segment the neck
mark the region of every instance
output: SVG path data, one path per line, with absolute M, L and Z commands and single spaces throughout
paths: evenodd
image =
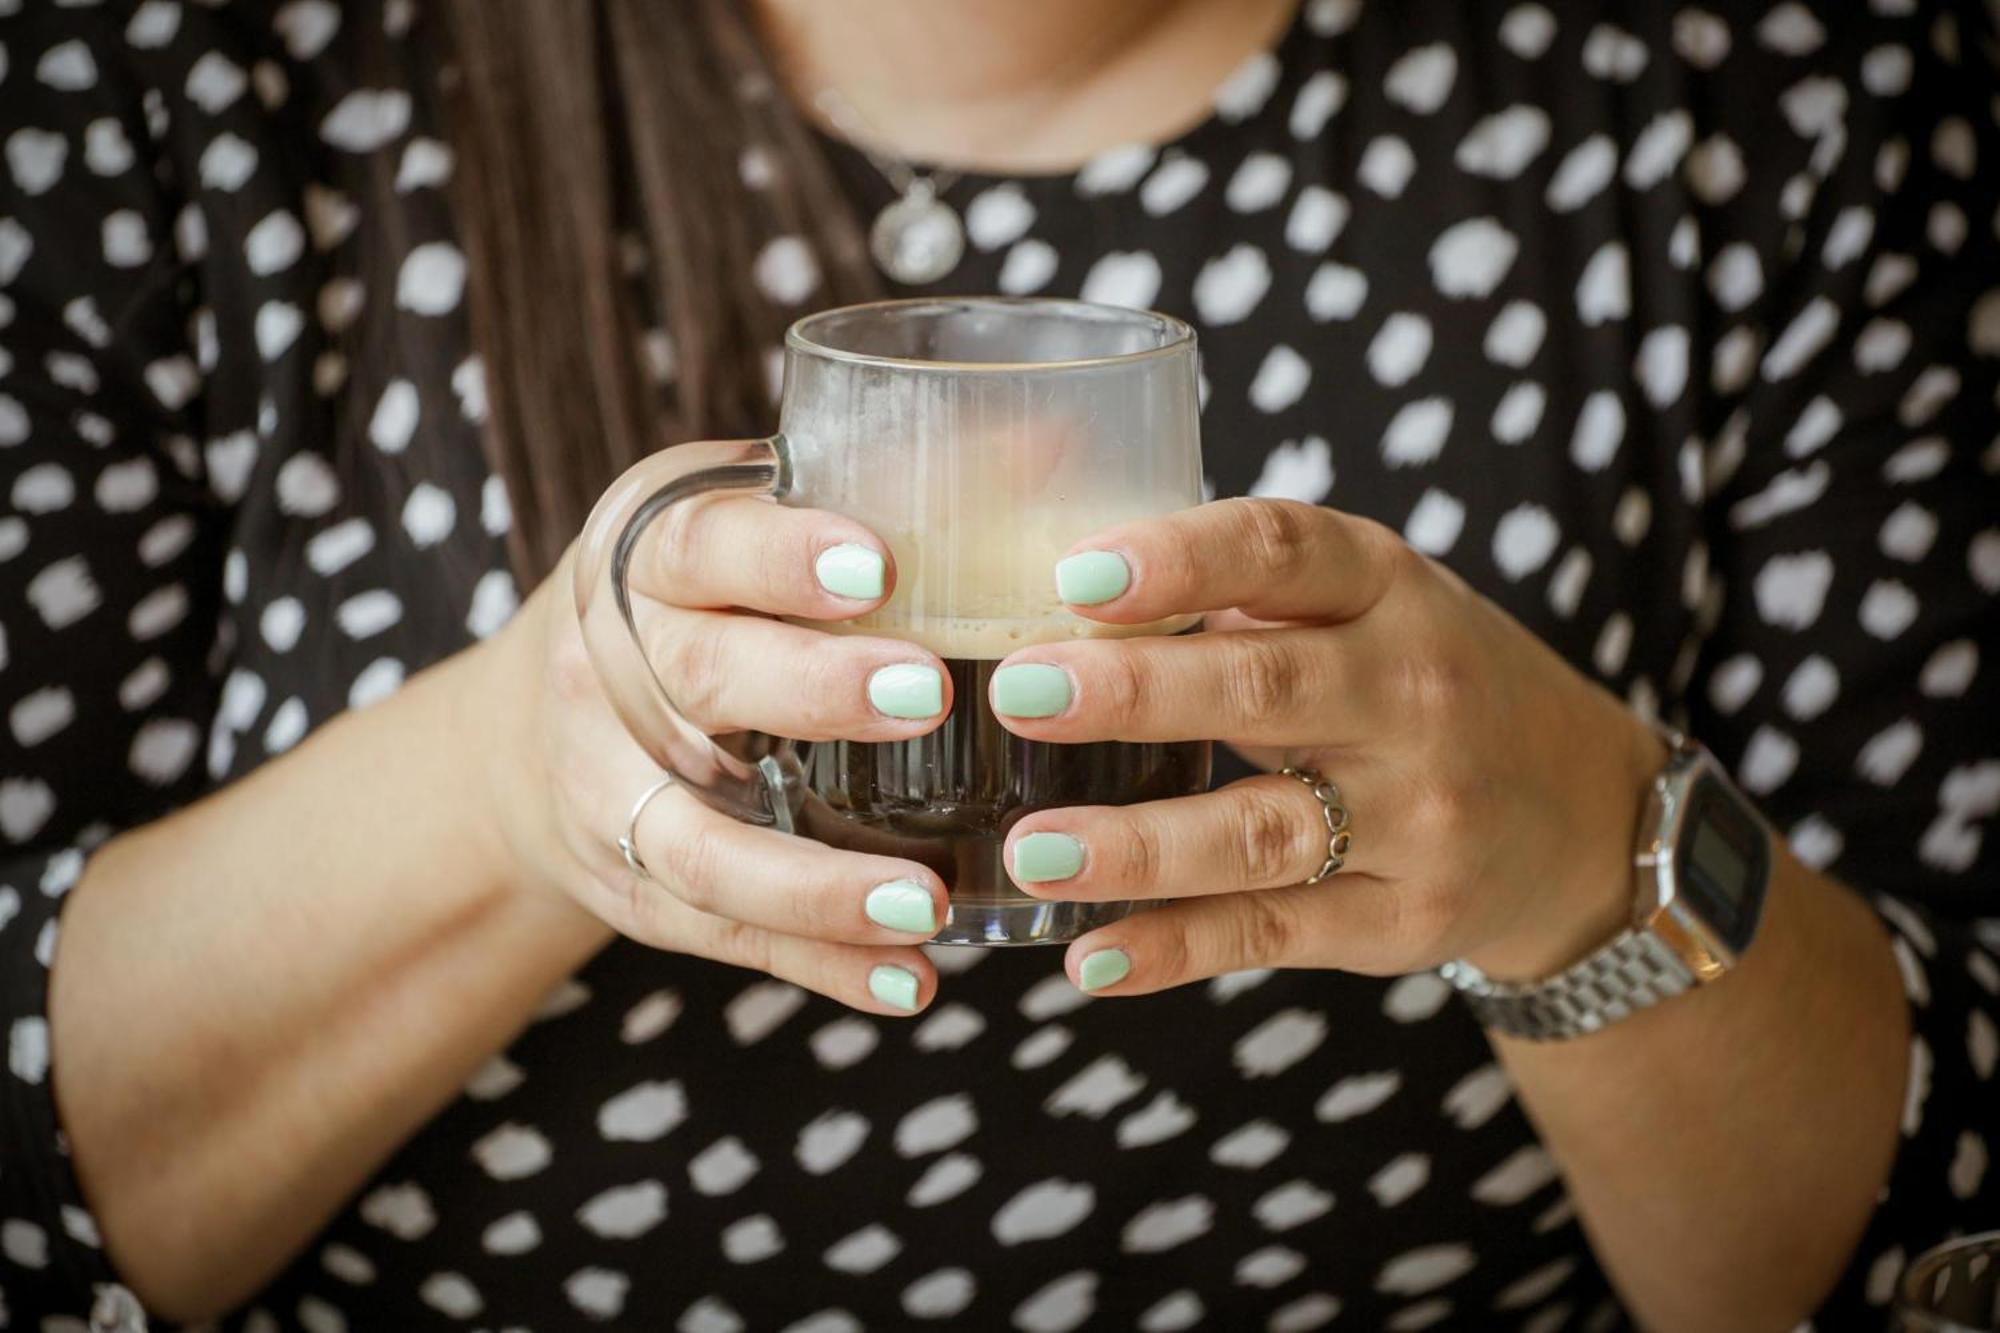
M 1207 94 L 1239 61 L 1270 41 L 1294 8 L 1295 0 L 840 0 L 757 0 L 758 17 L 782 77 L 807 115 L 819 117 L 815 97 L 828 90 L 854 110 L 854 134 L 880 149 L 915 160 L 1000 170 L 1061 169 L 1114 144 L 1164 136 L 1206 113 Z

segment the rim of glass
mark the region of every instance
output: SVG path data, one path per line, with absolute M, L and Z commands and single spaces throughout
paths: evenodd
M 2000 1250 L 2000 1229 L 1957 1237 L 1913 1258 L 1898 1283 L 1895 1314 L 1913 1326 L 1931 1333 L 1979 1333 L 1979 1330 L 1929 1308 L 1930 1294 L 1928 1290 L 1938 1274 L 1971 1253 Z
M 1154 311 L 1065 298 L 1041 297 L 972 296 L 892 298 L 826 309 L 800 318 L 788 328 L 785 339 L 787 350 L 842 363 L 917 371 L 964 373 L 1003 373 L 1051 372 L 1134 364 L 1190 350 L 1196 341 L 1195 330 L 1183 320 Z M 1001 307 L 1020 310 L 1038 306 L 1056 312 L 1089 312 L 1091 317 L 1130 324 L 1141 323 L 1164 332 L 1165 339 L 1157 346 L 1101 356 L 1045 361 L 960 361 L 906 357 L 850 351 L 818 340 L 813 333 L 814 324 L 860 313 L 918 309 L 922 307 L 949 309 L 972 307 Z

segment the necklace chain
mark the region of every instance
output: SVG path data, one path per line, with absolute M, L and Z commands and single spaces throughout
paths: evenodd
M 925 193 L 939 197 L 961 178 L 962 173 L 951 170 L 918 171 L 905 159 L 871 146 L 880 136 L 846 97 L 830 86 L 818 91 L 814 101 L 819 110 L 864 157 L 899 195 Z
M 823 115 L 861 153 L 899 196 L 879 211 L 869 231 L 869 250 L 876 264 L 890 278 L 909 285 L 922 286 L 939 281 L 954 271 L 965 249 L 965 228 L 956 211 L 941 196 L 963 176 L 957 171 L 918 172 L 908 161 L 869 146 L 880 139 L 849 101 L 831 88 L 823 88 L 813 100 Z

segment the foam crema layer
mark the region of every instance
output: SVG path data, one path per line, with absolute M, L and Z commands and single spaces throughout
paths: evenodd
M 990 495 L 940 499 L 928 508 L 936 517 L 926 526 L 892 522 L 879 510 L 854 515 L 880 533 L 895 559 L 895 582 L 887 602 L 852 621 L 813 623 L 829 632 L 889 637 L 917 644 L 943 657 L 962 660 L 997 660 L 1025 647 L 1094 638 L 1121 638 L 1177 633 L 1198 624 L 1199 615 L 1187 614 L 1143 624 L 1106 624 L 1074 613 L 1057 595 L 1054 571 L 1059 560 L 1090 534 L 1171 510 L 1173 506 L 1157 496 L 1123 495 L 1087 505 L 1076 495 L 1040 494 L 1016 503 L 997 485 Z
M 915 619 L 878 613 L 849 622 L 794 621 L 830 633 L 891 638 L 913 643 L 944 658 L 964 660 L 999 660 L 1024 647 L 1091 639 L 1116 639 L 1180 633 L 1196 626 L 1201 616 L 1190 613 L 1144 624 L 1107 624 L 1084 619 L 1061 609 L 1054 614 L 1015 618 L 986 616 L 974 617 L 927 616 Z

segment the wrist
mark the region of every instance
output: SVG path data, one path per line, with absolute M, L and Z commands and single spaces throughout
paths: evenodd
M 482 730 L 479 719 L 492 707 L 487 695 L 489 641 L 462 651 L 417 675 L 383 711 L 406 706 L 410 711 L 396 729 L 398 747 L 415 758 L 433 788 L 445 840 L 467 883 L 477 885 L 483 896 L 511 895 L 523 879 L 507 841 L 496 835 L 504 823 L 489 768 L 501 758 L 495 752 L 496 728 L 489 719 Z
M 1554 817 L 1554 851 L 1539 884 L 1528 891 L 1514 927 L 1464 956 L 1494 980 L 1528 982 L 1552 977 L 1604 946 L 1633 922 L 1637 826 L 1648 788 L 1667 762 L 1667 745 L 1653 729 L 1607 695 L 1602 697 L 1608 706 L 1594 739 L 1575 753 L 1589 761 L 1574 765 L 1579 780 L 1566 788 L 1575 795 Z
M 469 866 L 501 895 L 573 904 L 557 887 L 556 859 L 548 850 L 555 838 L 546 799 L 535 800 L 536 777 L 543 771 L 537 744 L 539 719 L 533 686 L 539 669 L 540 619 L 545 598 L 528 598 L 514 620 L 490 637 L 454 655 L 428 673 L 440 697 L 432 743 L 437 746 L 460 813 L 460 841 Z

